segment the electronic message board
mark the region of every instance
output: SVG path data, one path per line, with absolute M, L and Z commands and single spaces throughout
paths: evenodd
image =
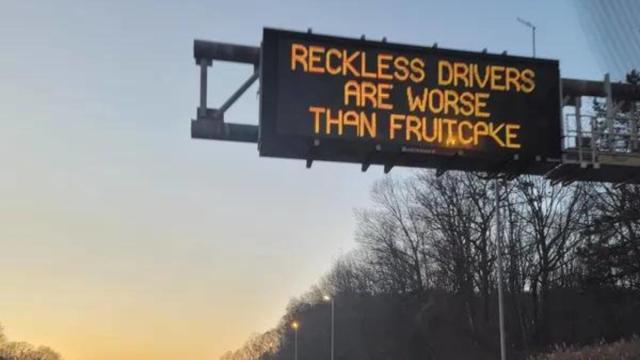
M 533 161 L 561 157 L 561 119 L 559 63 L 551 60 L 403 45 L 269 29 L 265 29 L 261 54 L 261 95 L 259 149 L 261 156 L 427 167 L 440 167 L 467 170 L 492 170 L 501 163 L 517 161 L 525 167 Z

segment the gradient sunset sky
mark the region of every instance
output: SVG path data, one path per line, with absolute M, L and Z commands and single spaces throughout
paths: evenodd
M 308 171 L 302 161 L 259 159 L 255 145 L 190 140 L 189 121 L 195 116 L 199 74 L 191 54 L 194 37 L 250 45 L 260 44 L 263 26 L 357 37 L 365 33 L 367 38 L 426 45 L 438 42 L 441 47 L 530 55 L 530 31 L 515 20 L 518 15 L 538 25 L 538 56 L 560 59 L 563 77 L 601 79 L 604 73 L 589 50 L 572 2 L 555 0 L 517 1 L 242 1 L 43 1 L 3 0 L 0 11 L 0 320 L 9 338 L 51 346 L 69 360 L 115 360 L 216 359 L 227 350 L 238 348 L 250 334 L 275 327 L 290 298 L 302 293 L 329 269 L 334 259 L 354 246 L 354 208 L 367 206 L 371 183 L 382 176 L 381 167 L 373 167 L 364 175 L 356 165 L 317 163 Z M 210 104 L 220 104 L 251 72 L 248 66 L 214 63 L 210 73 Z M 258 104 L 255 85 L 226 115 L 228 121 L 257 124 Z

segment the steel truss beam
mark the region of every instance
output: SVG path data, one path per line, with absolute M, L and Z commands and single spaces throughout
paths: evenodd
M 257 143 L 259 130 L 257 125 L 228 123 L 224 121 L 224 114 L 248 89 L 259 77 L 259 68 L 260 48 L 248 46 L 198 40 L 194 40 L 194 55 L 196 63 L 200 68 L 200 100 L 196 119 L 192 120 L 191 127 L 191 138 Z M 250 64 L 254 67 L 253 74 L 218 108 L 208 108 L 207 103 L 208 81 L 208 69 L 212 64 L 214 60 Z

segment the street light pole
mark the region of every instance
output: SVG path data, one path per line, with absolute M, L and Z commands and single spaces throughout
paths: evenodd
M 326 301 L 330 301 L 331 311 L 331 349 L 330 360 L 334 360 L 335 348 L 335 307 L 334 298 L 327 295 L 326 295 L 322 297 Z
M 517 16 L 516 20 L 522 24 L 528 27 L 532 30 L 532 44 L 533 56 L 535 59 L 536 55 L 536 26 L 532 23 Z
M 335 307 L 334 300 L 335 299 L 331 298 L 331 360 L 334 360 L 335 348 Z
M 296 321 L 294 321 L 291 326 L 294 330 L 294 360 L 298 360 L 298 333 L 299 323 Z
M 535 59 L 536 55 L 536 28 L 537 27 L 533 26 L 532 31 L 532 40 L 533 56 Z
M 496 178 L 494 183 L 495 187 L 496 225 L 496 235 L 495 233 L 496 247 L 497 275 L 498 289 L 499 330 L 501 360 L 506 360 L 506 338 L 504 321 L 504 307 L 502 255 L 502 243 L 503 229 L 500 209 L 501 203 L 500 199 L 501 185 L 501 179 Z M 530 22 L 518 17 L 517 16 L 517 21 L 528 27 L 532 30 L 532 45 L 533 57 L 536 58 L 536 38 L 535 36 L 536 26 Z

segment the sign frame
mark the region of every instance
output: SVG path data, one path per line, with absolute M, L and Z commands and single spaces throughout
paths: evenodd
M 482 52 L 474 52 L 356 39 L 265 28 L 261 50 L 260 69 L 260 130 L 258 138 L 260 156 L 300 159 L 306 159 L 308 163 L 314 160 L 346 162 L 363 164 L 363 169 L 370 164 L 431 168 L 497 172 L 506 170 L 516 173 L 543 173 L 549 170 L 549 160 L 556 161 L 561 157 L 562 122 L 561 87 L 559 64 L 557 60 L 534 58 Z M 534 153 L 527 151 L 506 151 L 501 154 L 485 155 L 458 149 L 427 148 L 410 144 L 394 143 L 377 139 L 359 139 L 356 144 L 352 139 L 283 134 L 278 128 L 278 105 L 279 97 L 278 88 L 281 77 L 277 70 L 278 62 L 285 61 L 277 49 L 280 41 L 299 41 L 305 43 L 330 44 L 337 47 L 403 53 L 424 54 L 423 57 L 466 59 L 470 62 L 479 62 L 525 66 L 533 64 L 548 67 L 544 70 L 552 73 L 551 82 L 545 86 L 552 88 L 552 94 L 547 96 L 547 113 L 554 113 L 545 120 L 546 136 L 537 138 L 542 143 L 540 152 Z

